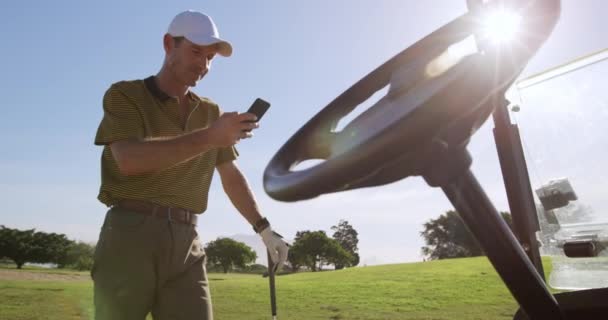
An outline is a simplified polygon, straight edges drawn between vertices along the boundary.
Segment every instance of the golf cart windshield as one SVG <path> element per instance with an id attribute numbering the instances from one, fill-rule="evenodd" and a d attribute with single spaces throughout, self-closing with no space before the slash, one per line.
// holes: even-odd
<path id="1" fill-rule="evenodd" d="M 553 288 L 568 290 L 608 287 L 608 168 L 605 161 L 608 157 L 608 92 L 604 82 L 608 74 L 608 50 L 604 50 L 517 82 L 512 93 L 511 119 L 518 125 L 524 150 L 532 188 L 534 192 L 540 230 L 536 235 L 541 244 L 541 253 L 552 257 L 553 269 L 548 281 Z"/>

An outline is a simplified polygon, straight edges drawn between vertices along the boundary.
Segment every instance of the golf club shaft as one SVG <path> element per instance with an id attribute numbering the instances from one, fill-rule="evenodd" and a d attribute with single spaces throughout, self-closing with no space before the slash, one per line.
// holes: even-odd
<path id="1" fill-rule="evenodd" d="M 271 305 L 271 309 L 273 320 L 276 320 L 276 314 L 277 316 L 276 307 L 276 299 L 275 282 L 275 278 L 274 265 L 269 252 L 268 254 L 267 252 L 268 258 L 268 273 L 269 277 L 270 293 Z"/>

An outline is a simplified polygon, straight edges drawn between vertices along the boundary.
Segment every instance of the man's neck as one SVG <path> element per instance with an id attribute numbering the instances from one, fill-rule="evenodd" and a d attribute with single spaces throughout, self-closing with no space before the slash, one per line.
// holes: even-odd
<path id="1" fill-rule="evenodd" d="M 155 77 L 156 83 L 159 89 L 168 95 L 173 97 L 177 97 L 181 102 L 188 92 L 189 88 L 190 87 L 179 84 L 178 83 L 166 69 L 162 68 L 159 72 Z"/>

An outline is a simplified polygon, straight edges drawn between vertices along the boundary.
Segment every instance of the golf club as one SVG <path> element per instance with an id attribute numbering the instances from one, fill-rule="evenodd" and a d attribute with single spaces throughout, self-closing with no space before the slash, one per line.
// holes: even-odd
<path id="1" fill-rule="evenodd" d="M 277 319 L 276 304 L 275 277 L 275 270 L 273 262 L 271 258 L 270 253 L 267 253 L 268 259 L 268 273 L 269 279 L 270 293 L 271 307 L 272 319 L 275 320 Z"/>

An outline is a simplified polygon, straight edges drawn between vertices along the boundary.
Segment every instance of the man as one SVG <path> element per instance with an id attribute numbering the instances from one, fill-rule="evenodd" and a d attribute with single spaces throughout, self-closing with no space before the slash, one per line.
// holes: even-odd
<path id="1" fill-rule="evenodd" d="M 281 266 L 287 257 L 287 245 L 271 228 L 267 220 L 261 216 L 253 194 L 245 178 L 234 162 L 238 154 L 234 148 L 235 143 L 252 136 L 251 130 L 258 127 L 254 114 L 222 113 L 217 105 L 208 99 L 199 97 L 190 90 L 209 70 L 212 59 L 218 54 L 227 57 L 232 54 L 232 45 L 220 38 L 212 18 L 199 12 L 185 11 L 175 17 L 163 39 L 165 59 L 159 74 L 140 80 L 114 83 L 106 92 L 103 101 L 104 115 L 97 132 L 95 144 L 104 146 L 101 162 L 101 184 L 99 200 L 110 207 L 101 230 L 92 272 L 97 320 L 143 320 L 150 310 L 155 319 L 213 319 L 205 265 L 205 255 L 195 228 L 197 216 L 206 210 L 208 192 L 214 169 L 219 172 L 224 190 L 236 208 L 261 236 L 276 266 Z"/>

